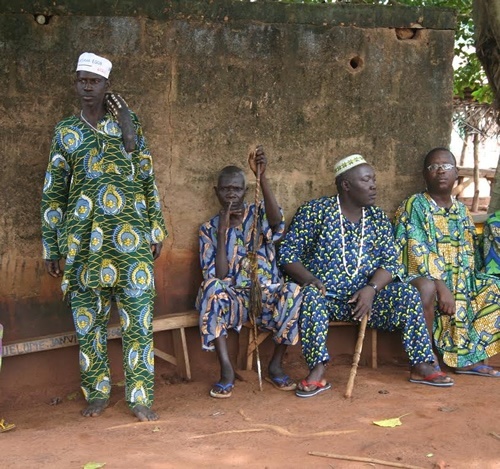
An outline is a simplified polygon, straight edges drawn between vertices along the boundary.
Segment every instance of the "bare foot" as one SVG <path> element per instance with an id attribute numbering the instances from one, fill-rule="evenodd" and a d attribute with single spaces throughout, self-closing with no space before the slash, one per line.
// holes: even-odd
<path id="1" fill-rule="evenodd" d="M 81 414 L 86 417 L 95 417 L 100 416 L 108 405 L 109 401 L 106 399 L 96 399 L 93 401 L 88 403 L 88 406 L 81 411 Z"/>
<path id="2" fill-rule="evenodd" d="M 159 419 L 159 418 L 158 414 L 153 411 L 149 408 L 146 407 L 142 405 L 137 405 L 130 409 L 132 410 L 132 411 L 139 420 L 139 421 L 143 422 L 150 421 L 155 421 Z"/>

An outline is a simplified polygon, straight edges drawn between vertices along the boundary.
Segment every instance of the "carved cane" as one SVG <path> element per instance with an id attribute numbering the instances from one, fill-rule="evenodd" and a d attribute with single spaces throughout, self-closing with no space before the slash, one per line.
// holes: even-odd
<path id="1" fill-rule="evenodd" d="M 345 398 L 350 398 L 352 394 L 354 383 L 355 378 L 357 373 L 357 369 L 360 358 L 368 320 L 368 313 L 362 319 L 359 329 L 358 336 L 353 357 L 353 361 L 345 394 Z"/>

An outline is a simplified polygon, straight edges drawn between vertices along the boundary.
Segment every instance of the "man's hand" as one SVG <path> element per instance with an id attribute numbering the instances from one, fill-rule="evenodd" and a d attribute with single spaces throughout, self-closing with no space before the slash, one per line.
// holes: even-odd
<path id="1" fill-rule="evenodd" d="M 160 256 L 162 248 L 162 242 L 160 242 L 158 243 L 152 244 L 151 247 L 153 258 L 153 260 L 155 260 Z"/>
<path id="2" fill-rule="evenodd" d="M 225 235 L 227 230 L 230 226 L 230 220 L 231 216 L 237 217 L 241 217 L 243 214 L 243 208 L 237 209 L 232 209 L 232 202 L 230 202 L 228 207 L 224 207 L 220 210 L 219 215 L 219 220 L 218 231 L 219 235 Z"/>
<path id="3" fill-rule="evenodd" d="M 264 152 L 262 145 L 258 145 L 255 151 L 251 152 L 248 159 L 249 165 L 254 174 L 257 176 L 257 171 L 261 175 L 263 175 L 266 169 L 267 165 L 267 159 Z"/>
<path id="4" fill-rule="evenodd" d="M 456 306 L 455 299 L 452 293 L 443 281 L 435 281 L 437 296 L 439 310 L 443 313 L 449 316 L 453 316 L 456 312 Z"/>
<path id="5" fill-rule="evenodd" d="M 356 292 L 351 298 L 348 302 L 352 307 L 352 315 L 354 320 L 360 321 L 366 314 L 370 315 L 372 310 L 373 301 L 376 293 L 372 287 L 367 285 Z"/>
<path id="6" fill-rule="evenodd" d="M 62 271 L 60 267 L 59 260 L 59 259 L 55 260 L 45 260 L 45 267 L 48 274 L 56 278 L 61 276 L 63 272 Z"/>
<path id="7" fill-rule="evenodd" d="M 311 278 L 302 283 L 302 287 L 310 285 L 311 286 L 313 286 L 319 290 L 322 294 L 324 297 L 326 294 L 326 288 L 322 282 L 317 278 L 313 276 L 311 276 Z"/>

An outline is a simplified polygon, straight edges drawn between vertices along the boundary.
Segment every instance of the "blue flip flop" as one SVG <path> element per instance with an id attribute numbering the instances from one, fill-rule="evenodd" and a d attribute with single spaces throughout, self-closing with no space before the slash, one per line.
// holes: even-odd
<path id="1" fill-rule="evenodd" d="M 232 383 L 223 384 L 219 382 L 215 383 L 209 393 L 211 397 L 216 398 L 227 398 L 231 397 L 233 388 L 234 388 L 234 384 Z"/>
<path id="2" fill-rule="evenodd" d="M 455 374 L 464 374 L 496 378 L 500 378 L 500 372 L 493 369 L 493 367 L 483 364 L 477 365 L 467 370 L 455 370 Z M 492 371 L 495 373 L 490 373 Z"/>
<path id="3" fill-rule="evenodd" d="M 286 375 L 282 377 L 266 377 L 265 380 L 270 383 L 277 389 L 283 391 L 293 391 L 296 389 L 297 385 L 289 376 Z"/>

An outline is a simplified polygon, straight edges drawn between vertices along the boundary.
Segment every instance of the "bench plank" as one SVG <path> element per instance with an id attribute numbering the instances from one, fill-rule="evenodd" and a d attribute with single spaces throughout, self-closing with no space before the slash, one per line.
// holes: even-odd
<path id="1" fill-rule="evenodd" d="M 191 310 L 186 312 L 163 315 L 154 317 L 153 322 L 153 332 L 159 332 L 168 330 L 172 330 L 175 357 L 156 348 L 154 349 L 155 355 L 164 360 L 177 366 L 179 372 L 185 379 L 191 379 L 191 372 L 186 337 L 184 328 L 198 326 L 199 320 L 199 313 L 195 310 Z M 77 337 L 75 332 L 65 332 L 56 334 L 38 337 L 30 339 L 3 344 L 3 357 L 7 357 L 16 356 L 74 346 L 78 345 Z M 108 340 L 121 338 L 121 326 L 113 325 L 108 328 Z"/>
<path id="2" fill-rule="evenodd" d="M 250 323 L 245 323 L 244 327 L 240 333 L 240 342 L 243 341 L 247 344 L 239 347 L 240 355 L 245 352 L 245 356 L 240 356 L 238 359 L 238 363 L 241 369 L 252 370 L 253 356 L 256 348 L 253 328 Z M 377 343 L 377 329 L 370 329 L 371 333 L 371 367 L 376 370 L 378 366 Z M 335 321 L 329 321 L 329 327 L 344 326 L 358 326 L 359 324 L 355 322 Z M 258 330 L 257 345 L 258 347 L 267 337 L 271 335 L 270 331 L 262 330 Z M 246 332 L 243 336 L 242 332 Z"/>
<path id="3" fill-rule="evenodd" d="M 153 318 L 153 331 L 155 332 L 167 330 L 171 330 L 175 329 L 198 326 L 199 322 L 199 314 L 196 310 L 192 310 L 184 313 L 164 315 L 157 317 Z"/>

